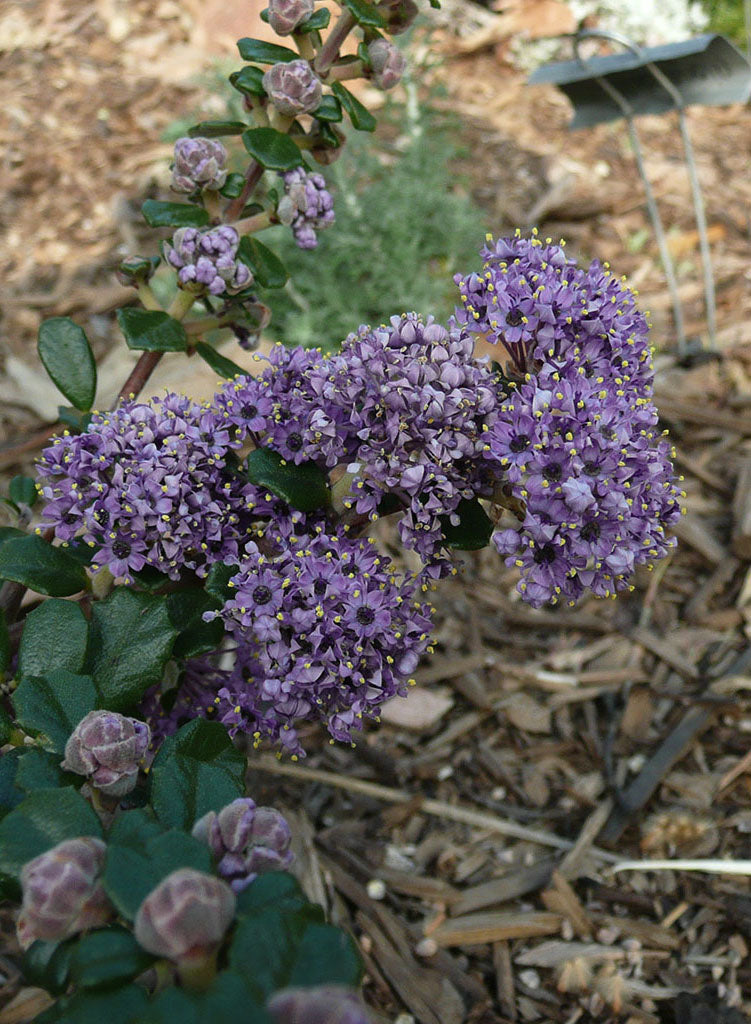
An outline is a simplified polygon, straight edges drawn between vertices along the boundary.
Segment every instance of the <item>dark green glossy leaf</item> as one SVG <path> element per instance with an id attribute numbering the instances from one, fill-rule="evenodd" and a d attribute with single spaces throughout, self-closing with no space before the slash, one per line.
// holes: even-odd
<path id="1" fill-rule="evenodd" d="M 205 590 L 222 604 L 234 595 L 231 587 L 229 587 L 229 580 L 240 571 L 238 566 L 218 562 L 213 564 L 206 579 Z"/>
<path id="2" fill-rule="evenodd" d="M 238 40 L 237 44 L 240 55 L 243 60 L 263 64 L 274 64 L 282 62 L 289 62 L 300 59 L 300 54 L 289 48 L 254 38 L 245 37 Z"/>
<path id="3" fill-rule="evenodd" d="M 203 613 L 220 608 L 220 603 L 201 587 L 172 593 L 167 598 L 167 604 L 170 621 L 179 632 L 173 650 L 173 657 L 188 658 L 217 649 L 224 635 L 224 627 L 221 619 L 215 619 L 208 622 L 203 620 Z"/>
<path id="4" fill-rule="evenodd" d="M 172 351 L 184 351 L 187 347 L 188 339 L 182 324 L 164 312 L 141 309 L 134 307 L 125 307 L 117 310 L 117 321 L 129 347 L 134 350 L 167 352 Z"/>
<path id="5" fill-rule="evenodd" d="M 285 987 L 287 979 L 294 968 L 297 949 L 308 924 L 305 908 L 289 913 L 280 913 L 273 909 L 264 910 L 255 915 L 241 918 L 238 922 L 229 951 L 229 966 L 245 978 L 249 990 L 258 1001 L 263 1003 L 272 992 Z"/>
<path id="6" fill-rule="evenodd" d="M 31 507 L 35 504 L 38 498 L 39 494 L 37 490 L 35 481 L 31 478 L 23 475 L 17 475 L 10 480 L 9 489 L 9 498 L 17 505 L 25 505 Z"/>
<path id="7" fill-rule="evenodd" d="M 87 584 L 87 577 L 84 568 L 59 547 L 54 547 L 37 534 L 9 539 L 0 549 L 0 578 L 17 582 L 38 593 L 56 597 L 68 596 L 84 590 Z"/>
<path id="8" fill-rule="evenodd" d="M 232 73 L 229 77 L 230 84 L 237 90 L 242 93 L 248 95 L 252 95 L 261 97 L 265 95 L 265 91 L 262 80 L 264 73 L 261 68 L 251 65 L 247 65 L 239 71 Z"/>
<path id="9" fill-rule="evenodd" d="M 247 476 L 251 482 L 261 487 L 265 487 L 297 510 L 307 512 L 328 506 L 331 500 L 326 473 L 314 463 L 306 462 L 298 465 L 284 460 L 280 455 L 269 448 L 260 448 L 251 452 L 246 461 Z"/>
<path id="10" fill-rule="evenodd" d="M 4 610 L 0 609 L 0 676 L 4 674 L 9 668 L 11 657 L 11 645 L 9 632 Z M 0 742 L 0 746 L 7 742 L 7 738 Z"/>
<path id="11" fill-rule="evenodd" d="M 493 525 L 478 499 L 462 499 L 457 510 L 460 520 L 456 525 L 451 524 L 448 517 L 442 517 L 442 528 L 444 541 L 449 547 L 461 550 L 478 550 L 485 547 L 489 542 L 493 529 Z"/>
<path id="12" fill-rule="evenodd" d="M 197 719 L 182 727 L 177 733 L 164 741 L 152 765 L 152 805 L 159 821 L 167 827 L 191 829 L 195 821 L 210 810 L 218 810 L 243 794 L 245 759 L 233 745 L 224 727 L 219 723 Z"/>
<path id="13" fill-rule="evenodd" d="M 15 748 L 0 755 L 0 819 L 25 799 L 25 792 L 16 785 L 16 780 L 20 757 L 26 752 L 19 748 Z"/>
<path id="14" fill-rule="evenodd" d="M 195 347 L 196 351 L 203 360 L 209 365 L 214 372 L 227 379 L 232 379 L 239 374 L 245 376 L 246 372 L 243 368 L 221 354 L 211 345 L 205 342 L 198 342 Z"/>
<path id="15" fill-rule="evenodd" d="M 84 668 L 88 639 L 88 623 L 79 605 L 73 602 L 56 599 L 50 599 L 31 612 L 26 618 L 19 648 L 18 676 L 43 676 L 56 669 L 64 669 L 72 673 L 80 673 Z"/>
<path id="16" fill-rule="evenodd" d="M 342 0 L 343 5 L 347 7 L 360 25 L 374 27 L 385 27 L 386 21 L 374 5 L 364 0 Z"/>
<path id="17" fill-rule="evenodd" d="M 204 992 L 189 992 L 172 987 L 164 989 L 150 1005 L 148 1013 L 140 1020 L 139 1024 L 198 1024 L 273 1024 L 272 1019 L 265 1009 L 250 1000 L 246 981 L 238 972 L 224 970 L 217 977 L 211 988 Z"/>
<path id="18" fill-rule="evenodd" d="M 235 135 L 239 135 L 247 128 L 247 124 L 243 122 L 237 121 L 216 120 L 202 122 L 190 128 L 187 134 L 191 137 L 200 137 L 211 138 Z"/>
<path id="19" fill-rule="evenodd" d="M 307 19 L 297 27 L 296 32 L 303 34 L 321 30 L 326 28 L 329 24 L 331 15 L 328 8 L 322 7 L 317 10 Z"/>
<path id="20" fill-rule="evenodd" d="M 280 912 L 291 912 L 301 909 L 308 902 L 297 880 L 290 874 L 283 872 L 269 872 L 259 876 L 237 896 L 236 917 L 255 915 L 267 909 L 275 909 Z"/>
<path id="21" fill-rule="evenodd" d="M 359 985 L 362 975 L 362 961 L 356 946 L 351 937 L 342 930 L 327 924 L 310 923 L 307 927 L 297 948 L 294 964 L 284 984 L 290 987 L 304 987 L 328 984 L 339 984 L 353 988 Z"/>
<path id="22" fill-rule="evenodd" d="M 14 527 L 4 526 L 0 528 L 0 547 L 1 547 L 10 540 L 28 536 L 25 531 Z"/>
<path id="23" fill-rule="evenodd" d="M 107 599 L 94 604 L 90 628 L 91 672 L 105 707 L 114 710 L 120 710 L 135 704 L 149 687 L 161 681 L 177 632 L 170 620 L 165 597 L 134 592 L 117 587 Z"/>
<path id="24" fill-rule="evenodd" d="M 351 120 L 353 127 L 357 130 L 371 132 L 375 130 L 376 124 L 376 119 L 354 95 L 339 82 L 333 82 L 332 90 Z"/>
<path id="25" fill-rule="evenodd" d="M 227 177 L 225 184 L 222 189 L 219 190 L 221 195 L 227 198 L 237 198 L 242 192 L 245 183 L 245 179 L 244 175 L 237 173 L 230 173 Z"/>
<path id="26" fill-rule="evenodd" d="M 32 793 L 38 790 L 80 784 L 84 781 L 82 777 L 63 771 L 60 767 L 60 754 L 36 748 L 27 748 L 19 759 L 15 780 L 15 786 L 26 793 Z"/>
<path id="27" fill-rule="evenodd" d="M 325 95 L 322 100 L 318 108 L 311 115 L 320 121 L 333 122 L 340 122 L 343 116 L 341 103 L 334 95 Z"/>
<path id="28" fill-rule="evenodd" d="M 85 331 L 68 317 L 54 317 L 43 322 L 38 332 L 38 353 L 47 373 L 61 392 L 77 409 L 85 411 L 90 409 L 94 401 L 97 378 L 96 365 Z"/>
<path id="29" fill-rule="evenodd" d="M 153 963 L 154 957 L 141 948 L 131 932 L 122 927 L 116 925 L 86 934 L 74 945 L 70 959 L 70 978 L 77 987 L 84 989 L 109 989 L 130 981 Z"/>
<path id="30" fill-rule="evenodd" d="M 29 795 L 0 822 L 0 871 L 17 878 L 23 864 L 67 839 L 85 836 L 102 837 L 102 829 L 98 817 L 86 800 L 72 786 L 59 789 L 44 789 Z"/>
<path id="31" fill-rule="evenodd" d="M 59 995 L 67 989 L 72 949 L 75 944 L 75 940 L 63 941 L 47 941 L 37 940 L 23 953 L 22 968 L 24 979 L 28 984 L 40 987 L 54 995 Z"/>
<path id="32" fill-rule="evenodd" d="M 62 406 L 58 406 L 58 414 L 60 422 L 64 424 L 68 427 L 75 433 L 81 433 L 85 431 L 91 421 L 91 413 L 84 414 L 71 407 Z"/>
<path id="33" fill-rule="evenodd" d="M 149 1007 L 149 1001 L 145 990 L 137 985 L 127 984 L 111 991 L 101 992 L 84 990 L 63 998 L 47 1011 L 35 1019 L 35 1024 L 134 1024 L 142 1020 Z"/>
<path id="34" fill-rule="evenodd" d="M 268 169 L 278 171 L 290 170 L 300 165 L 303 161 L 302 153 L 299 148 L 287 135 L 272 128 L 261 127 L 248 130 L 243 133 L 242 140 L 247 152 L 263 166 Z"/>
<path id="35" fill-rule="evenodd" d="M 149 199 L 144 202 L 141 208 L 142 214 L 147 223 L 152 227 L 181 227 L 185 226 L 202 227 L 209 224 L 209 213 L 203 208 L 195 205 Z"/>
<path id="36" fill-rule="evenodd" d="M 243 236 L 238 247 L 238 255 L 241 260 L 248 265 L 258 283 L 267 288 L 279 288 L 285 285 L 289 276 L 283 264 L 273 251 L 251 236 Z"/>
<path id="37" fill-rule="evenodd" d="M 37 735 L 44 746 L 60 754 L 64 752 L 66 742 L 73 730 L 84 716 L 102 704 L 91 676 L 79 675 L 61 669 L 48 672 L 44 678 L 28 677 L 23 679 L 13 695 L 14 708 L 20 725 L 32 734 Z"/>

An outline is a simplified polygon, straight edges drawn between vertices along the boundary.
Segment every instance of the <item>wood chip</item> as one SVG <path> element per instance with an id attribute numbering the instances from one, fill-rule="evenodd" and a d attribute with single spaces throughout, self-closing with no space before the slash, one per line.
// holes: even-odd
<path id="1" fill-rule="evenodd" d="M 551 858 L 539 861 L 533 865 L 515 870 L 503 876 L 472 887 L 465 890 L 452 905 L 452 914 L 458 916 L 510 901 L 535 891 L 548 883 L 555 866 L 555 861 Z"/>
<path id="2" fill-rule="evenodd" d="M 407 697 L 395 697 L 385 702 L 381 710 L 381 719 L 386 724 L 418 733 L 428 732 L 435 728 L 442 718 L 453 706 L 454 702 L 452 698 L 444 693 L 418 686 L 410 687 Z"/>
<path id="3" fill-rule="evenodd" d="M 431 933 L 431 937 L 441 946 L 470 945 L 554 934 L 560 930 L 562 918 L 559 914 L 543 912 L 488 912 L 468 915 L 460 918 L 452 918 Z"/>
<path id="4" fill-rule="evenodd" d="M 554 871 L 552 875 L 552 886 L 541 894 L 541 899 L 545 907 L 552 912 L 560 914 L 569 921 L 578 937 L 582 939 L 589 939 L 592 935 L 592 923 L 574 890 L 560 872 Z"/>

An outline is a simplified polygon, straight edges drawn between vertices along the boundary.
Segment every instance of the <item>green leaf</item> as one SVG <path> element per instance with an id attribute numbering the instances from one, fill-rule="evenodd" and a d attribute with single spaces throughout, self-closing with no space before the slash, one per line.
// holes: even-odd
<path id="1" fill-rule="evenodd" d="M 182 227 L 186 226 L 201 227 L 208 225 L 210 220 L 208 212 L 202 207 L 183 203 L 160 201 L 149 199 L 142 204 L 141 211 L 146 222 L 152 227 Z"/>
<path id="2" fill-rule="evenodd" d="M 54 995 L 59 995 L 67 989 L 72 949 L 75 944 L 75 940 L 61 942 L 36 940 L 23 954 L 22 969 L 24 980 L 28 983 L 42 988 Z"/>
<path id="3" fill-rule="evenodd" d="M 269 448 L 260 448 L 252 451 L 248 456 L 246 462 L 247 475 L 250 482 L 266 488 L 299 511 L 309 512 L 329 505 L 331 500 L 326 473 L 312 461 L 296 464 L 284 460 L 279 454 Z"/>
<path id="4" fill-rule="evenodd" d="M 107 599 L 94 604 L 90 629 L 92 657 L 91 672 L 105 707 L 114 710 L 120 710 L 135 704 L 149 687 L 161 681 L 177 632 L 171 622 L 164 597 L 129 591 L 124 588 L 116 588 Z"/>
<path id="5" fill-rule="evenodd" d="M 329 25 L 331 15 L 328 8 L 323 7 L 314 12 L 312 15 L 297 27 L 296 32 L 303 34 L 324 29 Z"/>
<path id="6" fill-rule="evenodd" d="M 385 27 L 386 21 L 374 5 L 364 0 L 343 0 L 343 5 L 347 7 L 360 25 L 374 27 Z"/>
<path id="7" fill-rule="evenodd" d="M 238 255 L 241 260 L 248 265 L 258 283 L 267 288 L 282 288 L 286 283 L 289 276 L 283 264 L 276 254 L 252 236 L 243 236 L 240 241 L 238 249 Z"/>
<path id="8" fill-rule="evenodd" d="M 148 1013 L 138 1024 L 192 1024 L 273 1024 L 272 1019 L 265 1009 L 250 1000 L 247 986 L 244 978 L 234 971 L 223 970 L 219 973 L 211 987 L 206 992 L 190 992 L 172 986 L 164 989 L 151 1003 Z"/>
<path id="9" fill-rule="evenodd" d="M 322 100 L 319 106 L 311 115 L 320 121 L 331 122 L 340 122 L 343 116 L 341 103 L 334 95 L 325 95 Z"/>
<path id="10" fill-rule="evenodd" d="M 149 1001 L 145 990 L 137 985 L 127 984 L 111 991 L 102 992 L 83 990 L 60 1000 L 48 1010 L 35 1019 L 35 1024 L 116 1024 L 134 1024 L 143 1020 L 149 1008 Z"/>
<path id="11" fill-rule="evenodd" d="M 190 128 L 187 134 L 191 137 L 198 137 L 213 138 L 241 134 L 247 127 L 246 123 L 238 121 L 217 120 L 202 122 Z"/>
<path id="12" fill-rule="evenodd" d="M 208 846 L 180 829 L 170 829 L 163 831 L 160 825 L 152 820 L 143 809 L 125 812 L 112 828 L 109 836 L 103 883 L 108 895 L 116 908 L 126 918 L 133 919 L 142 902 L 161 881 L 175 870 L 187 867 L 208 873 L 212 871 L 211 854 Z"/>
<path id="13" fill-rule="evenodd" d="M 269 909 L 275 909 L 281 912 L 292 912 L 300 909 L 308 902 L 297 880 L 291 875 L 285 872 L 269 872 L 259 876 L 237 896 L 236 917 L 250 916 Z"/>
<path id="14" fill-rule="evenodd" d="M 6 619 L 5 612 L 0 608 L 0 676 L 4 674 L 9 668 L 11 657 L 11 645 L 9 632 Z M 6 738 L 0 741 L 0 746 L 7 742 Z"/>
<path id="15" fill-rule="evenodd" d="M 262 127 L 248 130 L 243 133 L 242 140 L 247 152 L 252 156 L 264 167 L 271 170 L 280 171 L 290 170 L 300 165 L 303 161 L 302 153 L 299 148 L 287 135 L 272 128 Z"/>
<path id="16" fill-rule="evenodd" d="M 188 341 L 184 326 L 165 312 L 148 310 L 132 307 L 125 307 L 117 310 L 117 320 L 129 348 L 135 350 L 168 352 L 169 351 L 184 351 L 187 347 Z"/>
<path id="17" fill-rule="evenodd" d="M 280 913 L 274 909 L 267 909 L 255 915 L 241 918 L 238 922 L 229 951 L 229 966 L 245 977 L 249 991 L 260 1002 L 264 1002 L 272 992 L 284 987 L 294 967 L 297 948 L 308 924 L 307 911 L 303 908 L 290 913 Z"/>
<path id="18" fill-rule="evenodd" d="M 19 758 L 15 780 L 16 787 L 26 793 L 32 793 L 40 790 L 79 784 L 83 782 L 82 778 L 71 773 L 63 771 L 60 767 L 60 755 L 52 752 L 34 748 L 24 750 L 23 756 Z"/>
<path id="19" fill-rule="evenodd" d="M 50 599 L 31 612 L 26 618 L 19 648 L 18 676 L 43 676 L 56 669 L 64 669 L 72 673 L 80 673 L 84 666 L 88 641 L 88 623 L 79 605 L 73 602 L 56 599 Z"/>
<path id="20" fill-rule="evenodd" d="M 25 799 L 24 791 L 16 785 L 17 773 L 21 756 L 26 753 L 23 749 L 15 748 L 0 755 L 0 819 Z"/>
<path id="21" fill-rule="evenodd" d="M 221 195 L 227 198 L 237 198 L 242 192 L 245 182 L 245 176 L 238 173 L 229 173 L 224 186 L 219 190 Z"/>
<path id="22" fill-rule="evenodd" d="M 239 374 L 245 376 L 247 371 L 220 353 L 211 345 L 205 342 L 198 342 L 195 346 L 196 351 L 199 355 L 211 368 L 214 372 L 227 379 L 232 379 Z"/>
<path id="23" fill-rule="evenodd" d="M 489 542 L 494 527 L 478 499 L 462 499 L 457 509 L 460 521 L 455 525 L 451 524 L 448 516 L 441 517 L 443 537 L 447 546 L 461 550 L 478 550 L 485 547 Z"/>
<path id="24" fill-rule="evenodd" d="M 190 829 L 195 821 L 210 810 L 218 810 L 243 794 L 245 758 L 233 745 L 224 727 L 219 723 L 197 719 L 184 726 L 174 735 L 164 741 L 153 763 L 152 770 L 152 804 L 157 817 L 165 826 Z"/>
<path id="25" fill-rule="evenodd" d="M 188 658 L 217 649 L 224 636 L 224 627 L 221 619 L 215 619 L 208 622 L 203 620 L 203 613 L 218 609 L 222 605 L 202 588 L 177 591 L 167 597 L 167 604 L 170 621 L 179 632 L 173 650 L 173 657 Z"/>
<path id="26" fill-rule="evenodd" d="M 217 562 L 212 565 L 206 578 L 205 587 L 206 592 L 211 595 L 219 602 L 223 604 L 233 596 L 233 589 L 228 585 L 230 579 L 240 571 L 238 566 Z"/>
<path id="27" fill-rule="evenodd" d="M 265 95 L 265 91 L 262 80 L 264 73 L 261 68 L 255 66 L 247 65 L 240 70 L 229 75 L 230 84 L 238 91 L 246 95 L 253 95 L 261 97 Z"/>
<path id="28" fill-rule="evenodd" d="M 66 317 L 54 317 L 43 322 L 38 331 L 38 352 L 45 370 L 66 399 L 79 410 L 86 411 L 90 409 L 94 401 L 97 377 L 95 360 L 85 333 L 74 321 Z"/>
<path id="29" fill-rule="evenodd" d="M 10 480 L 9 489 L 9 498 L 17 505 L 25 505 L 31 507 L 35 504 L 39 496 L 35 481 L 31 478 L 23 475 L 17 475 Z"/>
<path id="30" fill-rule="evenodd" d="M 0 822 L 0 871 L 16 877 L 25 863 L 67 839 L 86 836 L 102 837 L 102 827 L 96 814 L 86 800 L 72 786 L 59 789 L 44 789 L 31 794 Z"/>
<path id="31" fill-rule="evenodd" d="M 109 989 L 130 981 L 152 964 L 155 958 L 140 947 L 133 934 L 122 927 L 116 925 L 89 933 L 81 938 L 73 947 L 70 962 L 70 977 L 74 984 L 83 989 Z"/>
<path id="32" fill-rule="evenodd" d="M 9 541 L 15 538 L 27 537 L 29 535 L 24 531 L 15 527 L 3 526 L 0 529 L 0 548 Z"/>
<path id="33" fill-rule="evenodd" d="M 48 672 L 44 678 L 27 677 L 22 680 L 12 698 L 19 724 L 34 735 L 38 735 L 42 745 L 62 755 L 68 737 L 84 716 L 102 704 L 91 676 L 73 674 L 63 669 Z"/>
<path id="34" fill-rule="evenodd" d="M 300 54 L 292 49 L 272 43 L 253 38 L 245 37 L 238 40 L 237 44 L 240 55 L 243 60 L 264 64 L 275 64 L 281 62 L 289 62 L 300 59 Z"/>
<path id="35" fill-rule="evenodd" d="M 61 548 L 52 546 L 39 535 L 34 534 L 8 540 L 0 549 L 0 578 L 17 582 L 40 594 L 57 597 L 69 596 L 86 589 L 87 578 L 84 568 Z"/>
<path id="36" fill-rule="evenodd" d="M 373 132 L 376 126 L 376 119 L 356 97 L 339 82 L 334 82 L 331 89 L 349 116 L 355 130 Z"/>
<path id="37" fill-rule="evenodd" d="M 90 413 L 82 413 L 70 407 L 62 406 L 58 406 L 58 415 L 60 422 L 64 424 L 76 433 L 81 433 L 86 430 L 92 418 Z"/>
<path id="38" fill-rule="evenodd" d="M 359 985 L 362 977 L 362 961 L 356 946 L 351 937 L 342 930 L 327 924 L 310 923 L 307 927 L 297 948 L 295 961 L 284 986 L 292 987 L 304 987 L 328 984 L 339 984 L 353 988 Z"/>

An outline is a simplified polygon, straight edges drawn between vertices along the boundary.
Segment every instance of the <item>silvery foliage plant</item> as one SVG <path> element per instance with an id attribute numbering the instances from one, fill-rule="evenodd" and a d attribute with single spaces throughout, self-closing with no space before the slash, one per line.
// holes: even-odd
<path id="1" fill-rule="evenodd" d="M 376 119 L 345 81 L 391 90 L 405 71 L 405 56 L 393 40 L 419 13 L 412 0 L 346 0 L 336 9 L 306 0 L 273 0 L 263 16 L 286 45 L 245 37 L 237 44 L 244 63 L 229 79 L 243 97 L 244 120 L 200 123 L 175 144 L 171 199 L 144 202 L 143 218 L 164 233 L 159 254 L 131 254 L 116 270 L 134 300 L 117 311 L 118 327 L 138 359 L 113 408 L 93 409 L 97 369 L 84 329 L 67 317 L 48 319 L 39 330 L 39 356 L 64 398 L 59 429 L 37 461 L 36 478 L 14 477 L 4 506 L 14 522 L 0 531 L 0 666 L 5 680 L 0 718 L 0 879 L 6 896 L 18 902 L 17 934 L 24 976 L 54 1000 L 38 1021 L 168 1022 L 202 1020 L 362 1024 L 368 1019 L 357 992 L 362 966 L 355 943 L 308 901 L 292 875 L 295 834 L 279 808 L 259 806 L 245 791 L 242 747 L 267 747 L 296 760 L 314 723 L 333 742 L 349 743 L 389 698 L 406 694 L 420 659 L 432 651 L 430 591 L 459 569 L 458 551 L 489 548 L 517 574 L 517 598 L 533 605 L 575 605 L 585 594 L 611 598 L 629 587 L 636 566 L 651 566 L 671 549 L 680 500 L 669 441 L 657 429 L 648 325 L 631 290 L 605 266 L 579 267 L 561 243 L 538 237 L 487 238 L 475 266 L 456 276 L 456 313 L 447 321 L 385 307 L 381 324 L 353 326 L 348 337 L 322 339 L 329 351 L 275 346 L 250 375 L 214 344 L 223 335 L 252 350 L 269 318 L 268 291 L 286 285 L 286 267 L 258 235 L 279 224 L 307 251 L 335 224 L 336 208 L 322 169 L 337 158 L 351 130 L 373 132 Z M 148 381 L 159 361 L 182 353 L 202 358 L 221 379 L 213 399 L 200 404 L 174 392 L 149 398 Z M 406 559 L 392 559 L 368 530 L 389 516 Z M 496 347 L 493 361 L 474 356 L 478 336 Z M 163 305 L 151 283 L 158 270 L 172 295 Z"/>

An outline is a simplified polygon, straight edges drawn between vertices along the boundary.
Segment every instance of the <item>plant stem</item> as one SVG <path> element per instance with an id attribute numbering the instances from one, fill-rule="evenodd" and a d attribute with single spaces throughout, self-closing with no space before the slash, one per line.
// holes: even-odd
<path id="1" fill-rule="evenodd" d="M 327 37 L 314 63 L 314 70 L 321 76 L 325 75 L 338 56 L 342 44 L 356 23 L 354 17 L 348 9 L 341 13 L 334 27 Z"/>
<path id="2" fill-rule="evenodd" d="M 135 399 L 143 389 L 160 361 L 163 353 L 159 351 L 145 351 L 141 355 L 131 373 L 118 394 L 117 401 Z M 179 289 L 167 311 L 174 319 L 182 320 L 195 302 L 195 295 L 185 290 Z"/>
<path id="3" fill-rule="evenodd" d="M 231 320 L 231 316 L 213 316 L 191 321 L 185 324 L 185 331 L 190 337 L 199 336 L 209 331 L 225 326 Z"/>
<path id="4" fill-rule="evenodd" d="M 265 211 L 237 222 L 233 225 L 240 235 L 251 234 L 264 229 L 272 224 L 277 222 L 273 214 L 267 211 Z"/>
<path id="5" fill-rule="evenodd" d="M 139 298 L 144 307 L 148 310 L 153 311 L 161 311 L 162 307 L 148 284 L 142 283 L 138 285 L 137 292 Z"/>
<path id="6" fill-rule="evenodd" d="M 204 207 L 208 213 L 212 224 L 221 222 L 221 205 L 218 191 L 214 190 L 206 190 L 203 194 L 203 199 Z"/>
<path id="7" fill-rule="evenodd" d="M 182 986 L 189 990 L 198 992 L 207 990 L 215 979 L 217 968 L 217 951 L 215 951 L 205 958 L 185 959 L 177 963 L 177 974 Z"/>
<path id="8" fill-rule="evenodd" d="M 310 37 L 310 33 L 293 33 L 294 42 L 302 58 L 312 62 L 315 57 L 315 48 Z"/>
<path id="9" fill-rule="evenodd" d="M 363 77 L 365 73 L 365 68 L 362 61 L 358 60 L 332 66 L 328 73 L 327 80 L 332 81 L 336 80 L 341 81 Z"/>
<path id="10" fill-rule="evenodd" d="M 262 177 L 264 168 L 253 159 L 246 173 L 246 180 L 242 191 L 239 196 L 229 203 L 224 212 L 224 223 L 231 223 L 237 219 L 241 214 L 249 198 Z"/>

